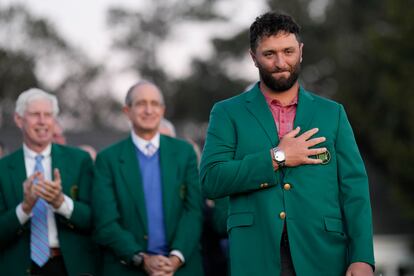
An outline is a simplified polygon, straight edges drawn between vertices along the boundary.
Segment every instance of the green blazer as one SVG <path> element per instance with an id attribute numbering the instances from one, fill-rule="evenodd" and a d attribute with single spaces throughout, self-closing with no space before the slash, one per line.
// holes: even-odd
<path id="1" fill-rule="evenodd" d="M 301 126 L 301 133 L 313 128 L 320 128 L 317 137 L 324 136 L 328 140 L 316 147 L 327 147 L 330 154 L 329 163 L 318 165 L 305 165 L 273 171 L 270 149 L 278 145 L 279 141 L 273 117 L 257 84 L 250 90 L 240 95 L 216 104 L 212 109 L 206 141 L 201 163 L 201 183 L 205 195 L 210 198 L 230 196 L 229 212 L 227 222 L 230 244 L 231 275 L 280 275 L 280 241 L 284 223 L 286 221 L 293 261 L 297 275 L 344 275 L 349 264 L 358 261 L 374 265 L 372 231 L 372 223 L 367 174 L 355 141 L 353 133 L 342 105 L 315 95 L 300 88 L 296 115 L 294 126 Z M 280 212 L 285 212 L 286 219 L 280 217 Z M 284 189 L 285 184 L 290 184 L 290 189 Z"/>
<path id="2" fill-rule="evenodd" d="M 90 204 L 92 173 L 92 160 L 86 152 L 70 147 L 53 144 L 51 152 L 52 167 L 60 169 L 63 193 L 72 198 L 74 203 L 74 209 L 70 220 L 58 214 L 55 215 L 59 241 L 65 265 L 69 275 L 79 275 L 83 273 L 95 274 L 96 265 L 95 260 L 96 249 L 91 240 L 90 235 L 92 231 L 92 217 Z M 30 271 L 30 220 L 21 226 L 16 214 L 16 207 L 23 201 L 23 183 L 27 178 L 22 148 L 0 160 L 0 269 L 0 275 L 28 275 Z"/>
<path id="3" fill-rule="evenodd" d="M 134 268 L 130 263 L 132 256 L 136 253 L 146 251 L 148 238 L 147 219 L 144 194 L 135 147 L 130 136 L 128 138 L 112 146 L 98 154 L 96 161 L 94 182 L 93 197 L 94 216 L 96 225 L 95 240 L 103 246 L 103 275 L 145 275 L 143 268 Z M 163 202 L 167 240 L 170 248 L 181 251 L 185 259 L 185 264 L 177 271 L 176 275 L 202 275 L 199 241 L 202 223 L 201 204 L 201 195 L 198 177 L 197 159 L 193 147 L 184 141 L 161 135 L 160 140 L 160 158 L 162 178 Z"/>

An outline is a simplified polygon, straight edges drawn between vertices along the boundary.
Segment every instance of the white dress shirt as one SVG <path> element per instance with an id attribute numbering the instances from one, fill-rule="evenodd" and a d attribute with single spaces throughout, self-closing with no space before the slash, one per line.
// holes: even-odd
<path id="1" fill-rule="evenodd" d="M 58 237 L 56 222 L 54 214 L 55 212 L 69 219 L 71 216 L 74 208 L 74 204 L 72 199 L 64 194 L 64 201 L 58 209 L 52 208 L 54 207 L 48 204 L 47 218 L 48 230 L 49 247 L 54 248 L 60 247 Z M 40 154 L 44 157 L 41 162 L 44 169 L 44 178 L 47 180 L 52 180 L 52 171 L 51 148 L 51 143 L 41 153 L 37 153 L 31 150 L 23 143 L 23 149 L 26 172 L 27 178 L 31 176 L 34 172 L 35 164 L 35 157 Z M 32 213 L 28 214 L 25 213 L 22 208 L 22 202 L 16 208 L 16 214 L 21 225 L 25 224 L 32 216 Z"/>
<path id="2" fill-rule="evenodd" d="M 158 133 L 151 139 L 150 140 L 146 140 L 140 137 L 132 130 L 131 132 L 131 136 L 133 143 L 139 150 L 145 154 L 146 154 L 147 150 L 146 146 L 149 142 L 150 143 L 154 146 L 156 150 L 158 150 L 160 146 L 160 134 Z M 185 259 L 182 253 L 178 250 L 172 250 L 169 255 L 173 255 L 179 258 L 183 264 L 185 261 Z"/>
<path id="3" fill-rule="evenodd" d="M 148 143 L 150 143 L 154 146 L 156 150 L 158 150 L 160 145 L 160 134 L 158 133 L 150 140 L 146 140 L 140 137 L 133 131 L 131 131 L 131 134 L 132 140 L 134 144 L 139 150 L 145 154 L 147 153 L 147 149 L 146 147 Z"/>

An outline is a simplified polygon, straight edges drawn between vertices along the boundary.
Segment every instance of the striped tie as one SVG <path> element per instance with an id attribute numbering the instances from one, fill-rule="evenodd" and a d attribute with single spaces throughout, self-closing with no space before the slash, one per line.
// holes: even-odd
<path id="1" fill-rule="evenodd" d="M 155 146 L 150 142 L 146 145 L 146 151 L 147 149 L 146 155 L 148 156 L 152 156 L 157 150 Z"/>
<path id="2" fill-rule="evenodd" d="M 43 198 L 39 198 L 36 203 L 32 210 L 33 215 L 31 219 L 31 259 L 41 268 L 48 260 L 50 256 L 50 250 L 48 240 L 47 210 L 47 204 Z M 42 154 L 35 157 L 35 172 L 45 173 L 41 162 L 43 158 Z M 36 185 L 38 181 L 36 178 L 33 183 Z"/>

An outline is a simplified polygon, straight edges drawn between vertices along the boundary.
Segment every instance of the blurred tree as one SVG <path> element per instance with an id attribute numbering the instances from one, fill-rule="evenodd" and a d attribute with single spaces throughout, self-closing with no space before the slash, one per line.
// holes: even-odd
<path id="1" fill-rule="evenodd" d="M 331 48 L 330 55 L 335 56 L 336 68 L 334 77 L 338 82 L 338 92 L 336 96 L 348 109 L 358 139 L 369 156 L 387 175 L 387 181 L 393 188 L 400 203 L 405 206 L 406 215 L 414 219 L 414 191 L 413 180 L 414 162 L 410 161 L 414 155 L 414 93 L 414 85 L 410 79 L 411 74 L 414 70 L 414 41 L 411 37 L 414 27 L 414 2 L 402 0 L 360 1 L 337 0 L 328 10 L 327 28 L 337 27 L 337 31 L 332 33 L 330 39 L 325 41 Z"/>
<path id="2" fill-rule="evenodd" d="M 12 117 L 14 109 L 14 103 L 18 95 L 23 91 L 31 87 L 37 87 L 56 94 L 60 100 L 61 116 L 64 127 L 72 129 L 100 128 L 113 125 L 113 121 L 101 116 L 100 110 L 113 109 L 115 101 L 110 95 L 109 86 L 102 71 L 102 66 L 93 64 L 82 52 L 72 46 L 63 38 L 49 21 L 34 16 L 24 7 L 20 5 L 12 5 L 6 8 L 0 7 L 0 118 L 0 126 L 8 126 L 13 125 Z M 102 99 L 96 100 L 97 93 L 101 95 Z"/>
<path id="3" fill-rule="evenodd" d="M 14 123 L 8 115 L 13 114 L 14 100 L 19 92 L 24 90 L 28 87 L 38 86 L 38 81 L 36 76 L 34 73 L 34 61 L 23 53 L 17 53 L 0 49 L 0 93 L 0 126 L 2 125 L 6 126 Z"/>
<path id="4" fill-rule="evenodd" d="M 182 80 L 174 81 L 165 71 L 163 67 L 165 61 L 159 59 L 158 52 L 160 46 L 168 39 L 175 27 L 186 22 L 199 22 L 217 20 L 225 19 L 215 13 L 213 9 L 216 0 L 203 1 L 195 0 L 190 1 L 168 0 L 154 0 L 148 6 L 140 10 L 133 11 L 120 8 L 111 8 L 108 12 L 108 25 L 114 37 L 114 49 L 126 54 L 128 58 L 129 63 L 124 66 L 127 68 L 131 68 L 142 77 L 155 82 L 165 92 L 168 104 L 167 112 L 171 117 L 182 118 L 189 115 L 200 114 L 201 118 L 205 119 L 207 112 L 203 113 L 197 112 L 188 114 L 194 110 L 188 105 L 194 105 L 199 108 L 199 103 L 205 107 L 206 105 L 199 100 L 197 96 L 211 93 L 212 89 L 207 88 L 213 80 L 193 83 L 193 79 L 199 81 L 204 77 L 208 77 L 203 73 L 209 73 L 214 70 L 217 63 L 211 62 L 202 65 L 199 61 L 194 61 L 194 72 L 193 76 L 183 82 Z M 215 76 L 219 76 L 218 71 Z M 176 98 L 176 93 L 180 93 Z"/>

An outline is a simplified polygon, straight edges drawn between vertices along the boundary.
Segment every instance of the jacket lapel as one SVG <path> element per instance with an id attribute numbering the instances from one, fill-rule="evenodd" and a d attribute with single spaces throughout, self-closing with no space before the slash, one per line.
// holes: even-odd
<path id="1" fill-rule="evenodd" d="M 174 191 L 176 183 L 177 173 L 177 154 L 176 150 L 167 137 L 160 135 L 160 163 L 162 179 L 162 190 L 163 200 L 164 218 L 167 236 L 170 236 L 171 232 L 169 227 L 174 223 L 170 220 L 177 219 L 171 217 L 172 209 L 174 205 L 174 195 L 176 194 Z"/>
<path id="2" fill-rule="evenodd" d="M 298 102 L 296 114 L 294 122 L 294 129 L 298 126 L 302 129 L 298 135 L 298 136 L 310 129 L 311 123 L 313 119 L 316 109 L 313 96 L 308 92 L 301 87 L 300 88 L 298 98 Z M 286 167 L 284 176 L 286 177 L 292 170 L 294 168 Z"/>
<path id="3" fill-rule="evenodd" d="M 296 115 L 294 122 L 294 129 L 298 126 L 302 127 L 301 128 L 301 133 L 307 131 L 312 120 L 315 112 L 316 110 L 314 106 L 314 99 L 312 95 L 301 87 L 300 87 L 298 100 L 298 104 L 297 108 Z"/>
<path id="4" fill-rule="evenodd" d="M 10 163 L 9 164 L 10 173 L 12 177 L 15 196 L 16 201 L 20 202 L 23 198 L 23 184 L 27 177 L 26 175 L 26 171 L 24 159 L 23 149 L 21 147 L 19 150 L 14 153 L 14 157 Z"/>
<path id="5" fill-rule="evenodd" d="M 61 176 L 61 180 L 62 190 L 64 194 L 70 195 L 70 186 L 75 183 L 70 183 L 70 178 L 68 178 L 72 175 L 71 171 L 71 167 L 69 163 L 67 163 L 71 161 L 67 159 L 67 156 L 66 159 L 63 151 L 62 153 L 62 149 L 58 145 L 52 144 L 51 155 L 51 167 L 52 165 L 51 176 L 52 180 L 54 180 L 54 171 L 56 168 L 60 170 L 59 171 Z"/>
<path id="6" fill-rule="evenodd" d="M 131 138 L 130 136 L 125 142 L 122 150 L 119 157 L 119 161 L 124 183 L 125 183 L 130 195 L 133 199 L 134 204 L 145 228 L 147 231 L 147 217 L 145 203 L 145 198 L 143 189 L 142 178 L 139 168 L 139 162 L 136 156 L 136 150 Z"/>
<path id="7" fill-rule="evenodd" d="M 250 91 L 246 92 L 245 98 L 246 100 L 246 106 L 249 111 L 257 120 L 267 135 L 273 146 L 276 146 L 279 142 L 276 126 L 273 117 L 264 97 L 259 88 L 258 82 Z"/>

